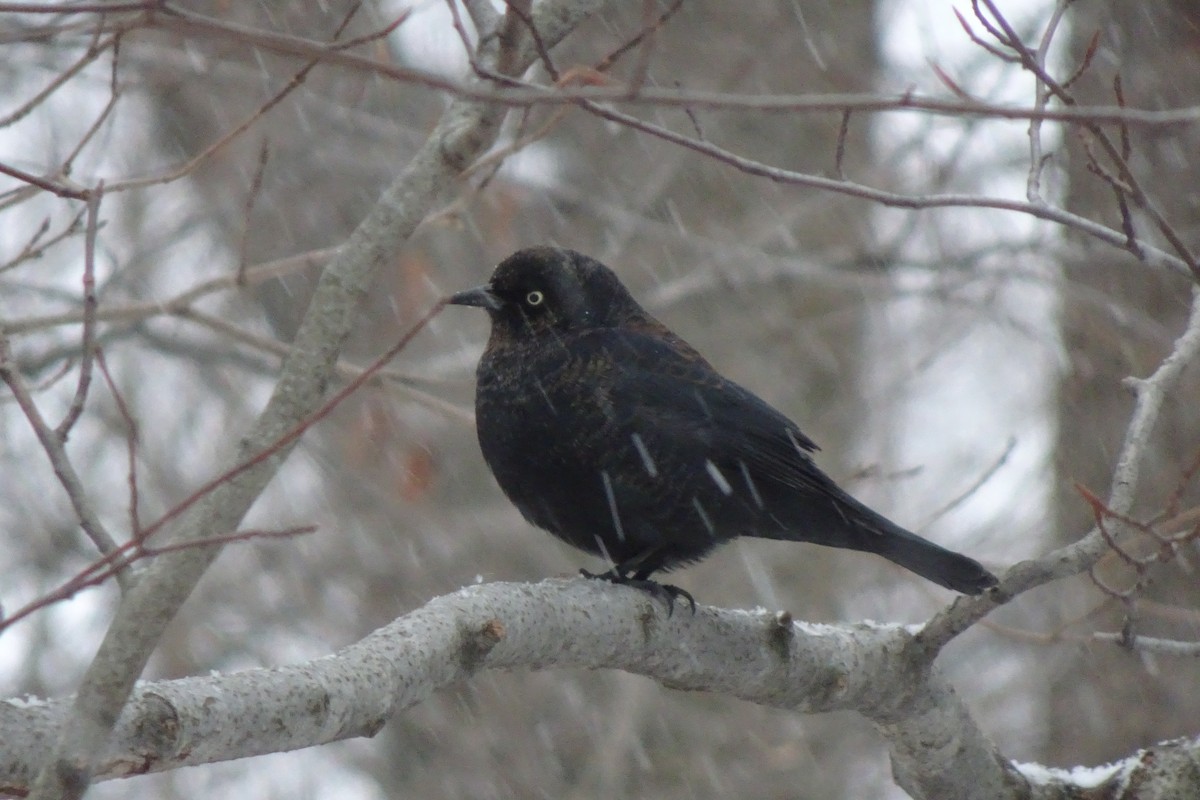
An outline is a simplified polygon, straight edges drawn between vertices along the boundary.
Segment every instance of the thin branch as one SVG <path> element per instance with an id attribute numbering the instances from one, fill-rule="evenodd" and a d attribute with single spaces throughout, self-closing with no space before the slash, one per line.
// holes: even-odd
<path id="1" fill-rule="evenodd" d="M 97 322 L 124 323 L 139 322 L 158 316 L 175 314 L 207 296 L 219 292 L 251 286 L 273 279 L 282 277 L 298 270 L 323 266 L 337 253 L 336 248 L 326 248 L 290 256 L 246 269 L 240 276 L 235 268 L 228 273 L 202 282 L 170 298 L 120 306 L 106 306 L 96 311 Z M 61 326 L 81 324 L 83 320 L 82 312 L 62 313 L 0 321 L 0 331 L 12 335 Z"/>
<path id="2" fill-rule="evenodd" d="M 252 529 L 211 536 L 184 542 L 176 542 L 161 546 L 150 546 L 132 540 L 121 545 L 118 549 L 95 561 L 61 585 L 37 598 L 9 615 L 0 617 L 0 634 L 22 620 L 37 612 L 73 597 L 84 590 L 102 585 L 113 578 L 129 573 L 130 568 L 142 561 L 186 549 L 245 542 L 256 539 L 290 538 L 295 536 L 314 532 L 317 528 L 313 526 L 300 526 L 278 530 Z"/>
<path id="3" fill-rule="evenodd" d="M 298 439 L 311 427 L 329 414 L 337 406 L 371 379 L 410 343 L 415 336 L 442 310 L 448 299 L 439 301 L 402 335 L 392 347 L 316 409 L 301 419 L 267 446 L 204 484 L 146 528 L 141 535 L 143 539 L 150 537 L 168 523 L 177 518 L 203 498 L 248 470 L 266 461 L 287 448 Z"/>
<path id="4" fill-rule="evenodd" d="M 388 186 L 321 275 L 270 399 L 240 443 L 234 463 L 240 464 L 293 432 L 297 423 L 322 406 L 330 376 L 359 313 L 360 302 L 395 253 L 429 211 L 442 191 L 494 140 L 506 113 L 500 105 L 452 102 L 429 137 Z M 121 603 L 74 696 L 53 749 L 33 785 L 31 800 L 69 800 L 80 797 L 90 783 L 93 764 L 106 752 L 108 739 L 142 671 L 165 629 L 222 549 L 218 545 L 184 549 L 153 560 Z M 176 526 L 174 541 L 189 541 L 211 535 L 211 531 L 235 530 L 290 451 L 287 445 L 217 488 Z M 547 42 L 557 43 L 589 15 L 600 10 L 605 0 L 573 0 L 567 3 L 539 3 L 538 24 Z M 494 64 L 499 54 L 499 44 L 481 42 L 485 63 Z M 513 70 L 527 67 L 533 56 L 524 56 Z"/>
<path id="5" fill-rule="evenodd" d="M 953 12 L 961 26 L 971 41 L 995 58 L 1006 63 L 1019 63 L 1019 58 L 980 37 L 959 10 L 955 8 Z M 975 12 L 978 17 L 978 9 L 975 5 Z"/>
<path id="6" fill-rule="evenodd" d="M 580 105 L 595 115 L 627 126 L 711 157 L 718 161 L 748 174 L 764 177 L 779 183 L 810 187 L 873 201 L 887 206 L 916 209 L 947 207 L 979 207 L 1018 212 L 1065 226 L 1122 249 L 1128 249 L 1126 237 L 1121 233 L 1093 221 L 1053 206 L 1021 200 L 966 194 L 909 195 L 890 192 L 857 183 L 783 169 L 744 157 L 706 141 L 701 141 L 608 107 L 582 100 Z M 1181 258 L 1144 244 L 1134 253 L 1143 263 L 1193 277 L 1189 265 Z"/>
<path id="7" fill-rule="evenodd" d="M 21 408 L 47 456 L 60 484 L 66 492 L 82 528 L 100 552 L 107 555 L 116 551 L 118 546 L 99 518 L 87 497 L 81 481 L 64 449 L 63 442 L 47 424 L 29 391 L 24 379 L 16 369 L 13 362 L 11 349 L 8 337 L 0 333 L 0 377 L 9 387 L 17 403 Z M 119 572 L 117 576 L 122 589 L 128 589 L 130 581 L 127 572 Z"/>
<path id="8" fill-rule="evenodd" d="M 78 233 L 80 229 L 80 223 L 86 213 L 86 204 L 83 209 L 79 210 L 67 225 L 60 231 L 47 238 L 43 238 L 49 230 L 51 225 L 49 217 L 45 218 L 38 228 L 18 253 L 6 262 L 0 265 L 0 273 L 16 268 L 27 261 L 39 258 L 54 245 Z"/>
<path id="9" fill-rule="evenodd" d="M 131 538 L 137 540 L 144 539 L 139 512 L 139 497 L 137 473 L 137 445 L 139 436 L 137 423 L 131 413 L 108 368 L 102 349 L 96 348 L 96 360 L 110 392 L 113 397 L 126 428 L 127 460 L 127 481 L 129 489 L 129 510 Z"/>
<path id="10" fill-rule="evenodd" d="M 198 154 L 177 167 L 160 174 L 141 178 L 128 179 L 113 183 L 109 188 L 109 192 L 121 192 L 174 182 L 189 175 L 253 126 L 286 98 L 304 82 L 311 70 L 319 64 L 319 60 L 313 59 L 300 68 L 283 87 L 258 108 Z"/>
<path id="11" fill-rule="evenodd" d="M 57 16 L 76 14 L 107 14 L 152 11 L 163 5 L 162 0 L 144 0 L 140 2 L 82 3 L 63 4 L 59 3 L 0 3 L 0 13 L 50 14 Z"/>
<path id="12" fill-rule="evenodd" d="M 99 207 L 105 187 L 101 181 L 89 195 L 86 209 L 87 217 L 84 243 L 83 312 L 80 371 L 74 396 L 63 419 L 53 432 L 62 444 L 67 441 L 70 431 L 82 413 L 91 383 L 96 345 L 95 337 L 97 300 L 95 288 L 95 247 L 98 227 Z"/>
<path id="13" fill-rule="evenodd" d="M 0 163 L 0 173 L 4 174 L 65 199 L 87 200 L 88 191 L 86 188 L 75 185 L 69 185 L 67 181 L 62 181 L 49 177 L 35 175 L 12 165 Z"/>
<path id="14" fill-rule="evenodd" d="M 466 8 L 474 26 L 481 36 L 496 29 L 500 22 L 501 16 L 489 0 L 463 0 L 463 4 Z"/>
<path id="15" fill-rule="evenodd" d="M 1027 179 L 1026 198 L 1032 202 L 1041 202 L 1041 178 L 1048 157 L 1043 154 L 1041 135 L 1043 121 L 1039 119 L 1030 120 L 1028 136 L 1030 145 L 1030 167 Z M 1035 62 L 1044 70 L 1048 53 L 1061 21 L 1071 0 L 1058 0 L 1034 56 Z M 1049 89 L 1035 74 L 1035 97 L 1034 108 L 1040 111 L 1045 109 L 1051 94 Z"/>
<path id="16" fill-rule="evenodd" d="M 25 117 L 44 102 L 48 98 L 118 41 L 120 36 L 119 32 L 110 36 L 98 45 L 88 48 L 76 62 L 59 72 L 50 83 L 21 106 L 0 119 L 0 128 L 11 126 Z M 4 13 L 6 9 L 0 3 L 0 13 Z M 59 6 L 59 13 L 65 11 L 65 7 Z"/>
<path id="17" fill-rule="evenodd" d="M 459 423 L 474 426 L 475 417 L 472 412 L 420 388 L 420 384 L 429 382 L 398 371 L 381 370 L 368 377 L 367 383 L 378 382 L 394 385 L 402 390 L 405 396 L 418 404 L 438 412 L 447 418 Z M 277 340 L 255 334 L 223 319 L 191 308 L 176 311 L 176 316 L 195 323 L 229 338 L 280 358 L 285 358 L 290 350 L 288 345 Z M 339 361 L 335 368 L 337 376 L 348 381 L 360 381 L 365 370 L 359 366 Z"/>
<path id="18" fill-rule="evenodd" d="M 246 198 L 243 204 L 242 215 L 242 228 L 238 240 L 238 263 L 236 273 L 236 281 L 239 286 L 245 286 L 247 265 L 246 256 L 249 240 L 253 211 L 261 190 L 266 168 L 270 155 L 269 142 L 265 137 L 261 143 L 256 166 Z"/>
<path id="19" fill-rule="evenodd" d="M 1104 533 L 1096 527 L 1078 541 L 1035 559 L 1016 564 L 1004 574 L 998 587 L 978 597 L 960 597 L 926 624 L 913 641 L 931 658 L 949 641 L 999 606 L 1035 587 L 1086 571 L 1108 551 Z M 1140 484 L 1141 467 L 1150 452 L 1149 439 L 1157 423 L 1164 399 L 1177 385 L 1184 368 L 1200 359 L 1200 286 L 1193 289 L 1192 308 L 1186 328 L 1176 340 L 1171 351 L 1150 377 L 1143 380 L 1129 379 L 1136 396 L 1135 407 L 1119 454 L 1107 507 L 1118 514 L 1127 515 Z"/>
<path id="20" fill-rule="evenodd" d="M 985 471 L 965 490 L 938 509 L 923 523 L 922 528 L 932 524 L 965 502 L 977 492 L 1007 463 L 1008 459 L 1017 446 L 1017 437 L 1010 437 L 1007 442 L 1003 451 Z"/>
<path id="21" fill-rule="evenodd" d="M 613 51 L 594 67 L 598 72 L 606 72 L 620 59 L 630 51 L 641 46 L 644 39 L 654 36 L 680 9 L 683 4 L 683 0 L 675 0 L 649 24 L 644 24 L 637 34 Z M 636 97 L 645 96 L 645 88 L 631 94 Z M 695 104 L 683 103 L 684 107 Z"/>
<path id="22" fill-rule="evenodd" d="M 1200 658 L 1200 642 L 1188 642 L 1143 636 L 1129 637 L 1123 633 L 1095 632 L 1092 638 L 1098 641 L 1113 642 L 1132 651 L 1177 657 Z"/>
<path id="23" fill-rule="evenodd" d="M 93 122 L 80 138 L 72 150 L 63 161 L 59 170 L 60 174 L 67 176 L 71 174 L 75 160 L 87 145 L 96 135 L 115 109 L 121 95 L 119 86 L 118 75 L 121 36 L 123 32 L 118 32 L 113 38 L 112 50 L 113 54 L 110 69 L 109 92 L 109 98 L 104 107 Z"/>
<path id="24" fill-rule="evenodd" d="M 324 64 L 364 71 L 405 83 L 420 85 L 463 99 L 518 107 L 573 104 L 585 100 L 653 107 L 682 107 L 779 112 L 817 112 L 840 113 L 846 109 L 867 112 L 922 112 L 956 117 L 969 116 L 1016 120 L 1040 119 L 1076 123 L 1106 124 L 1124 122 L 1132 126 L 1165 127 L 1200 124 L 1200 105 L 1169 109 L 1125 109 L 1115 106 L 1082 106 L 1037 110 L 1027 107 L 949 100 L 906 92 L 894 95 L 866 94 L 782 95 L 761 95 L 688 90 L 649 86 L 631 96 L 626 86 L 581 85 L 560 90 L 507 78 L 508 88 L 457 80 L 428 72 L 339 51 L 337 47 L 289 35 L 255 29 L 198 14 L 168 5 L 167 12 L 147 19 L 146 26 L 188 34 L 221 36 L 292 57 L 320 60 Z M 665 18 L 682 4 L 677 0 L 659 19 Z M 637 37 L 627 45 L 634 48 L 641 40 Z"/>
<path id="25" fill-rule="evenodd" d="M 852 113 L 849 109 L 842 112 L 835 148 L 835 154 L 834 177 L 840 181 L 846 181 L 846 176 L 844 170 L 844 161 L 847 137 L 849 132 Z M 698 136 L 699 140 L 704 137 Z"/>
<path id="26" fill-rule="evenodd" d="M 1117 166 L 1121 183 L 1129 187 L 1131 198 L 1154 222 L 1159 231 L 1189 268 L 1195 280 L 1200 281 L 1200 263 L 1162 213 L 1141 186 L 1122 152 L 1099 125 L 1093 122 L 1083 124 L 1100 144 L 1108 158 Z M 986 5 L 996 22 L 1003 30 L 1003 34 L 993 28 L 988 28 L 997 39 L 1009 46 L 1021 57 L 1022 66 L 1033 74 L 1044 84 L 1048 91 L 1068 105 L 1076 105 L 1075 100 L 1064 87 L 1052 78 L 1036 57 L 1023 43 L 1009 22 L 999 11 L 992 0 L 976 0 L 977 17 L 986 23 L 986 18 L 978 10 L 978 1 Z"/>
<path id="27" fill-rule="evenodd" d="M 637 49 L 637 55 L 631 67 L 628 83 L 631 94 L 636 94 L 646 85 L 657 38 L 659 27 L 656 23 L 654 12 L 655 0 L 643 0 L 641 34 L 641 42 Z"/>

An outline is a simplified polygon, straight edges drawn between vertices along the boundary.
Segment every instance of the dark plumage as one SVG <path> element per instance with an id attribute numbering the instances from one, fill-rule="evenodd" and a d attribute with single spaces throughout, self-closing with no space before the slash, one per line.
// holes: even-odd
<path id="1" fill-rule="evenodd" d="M 477 369 L 477 430 L 482 453 L 503 491 L 529 521 L 574 546 L 612 562 L 613 568 L 599 577 L 664 593 L 669 601 L 685 592 L 650 581 L 651 574 L 701 559 L 718 545 L 739 535 L 807 542 L 876 553 L 946 588 L 975 595 L 996 584 L 995 577 L 974 560 L 942 548 L 903 529 L 849 496 L 815 465 L 810 455 L 818 447 L 791 421 L 749 391 L 721 376 L 688 344 L 643 310 L 607 266 L 565 248 L 537 247 L 519 251 L 499 264 L 487 285 L 453 295 L 449 303 L 485 308 L 491 318 L 491 335 Z"/>

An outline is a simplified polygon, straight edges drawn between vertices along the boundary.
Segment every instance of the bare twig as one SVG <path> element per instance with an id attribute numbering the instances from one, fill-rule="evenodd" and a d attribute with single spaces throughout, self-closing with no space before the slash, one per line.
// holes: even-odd
<path id="1" fill-rule="evenodd" d="M 1200 658 L 1200 642 L 1188 642 L 1143 636 L 1128 637 L 1124 632 L 1119 633 L 1097 632 L 1091 637 L 1098 641 L 1113 642 L 1134 651 L 1177 657 Z"/>
<path id="2" fill-rule="evenodd" d="M 413 376 L 390 370 L 379 370 L 368 382 L 375 380 L 400 387 L 405 395 L 418 404 L 431 409 L 456 422 L 474 426 L 474 416 L 472 412 L 420 388 L 421 381 Z M 233 340 L 281 358 L 287 357 L 289 346 L 277 340 L 255 334 L 223 319 L 191 308 L 178 310 L 175 315 L 205 327 Z M 362 377 L 363 368 L 340 361 L 336 367 L 336 375 L 348 381 L 355 381 Z"/>
<path id="3" fill-rule="evenodd" d="M 842 113 L 846 109 L 865 112 L 914 111 L 960 117 L 965 116 L 1019 120 L 1039 119 L 1076 123 L 1108 124 L 1122 121 L 1132 126 L 1159 127 L 1200 123 L 1200 105 L 1163 110 L 1125 109 L 1115 106 L 1079 106 L 1038 111 L 1033 108 L 925 97 L 910 91 L 897 94 L 760 95 L 687 90 L 648 86 L 632 96 L 625 86 L 579 85 L 559 91 L 506 77 L 504 85 L 474 84 L 342 51 L 337 46 L 275 32 L 253 29 L 167 5 L 167 13 L 150 16 L 145 25 L 186 33 L 230 38 L 278 53 L 371 73 L 405 83 L 420 85 L 463 99 L 517 106 L 574 104 L 581 100 L 631 104 L 649 107 L 686 107 L 711 109 Z M 640 34 L 614 53 L 619 54 L 640 44 Z M 677 0 L 658 19 L 663 21 L 682 5 Z"/>
<path id="4" fill-rule="evenodd" d="M 1098 50 L 1100 41 L 1100 31 L 1096 30 L 1093 34 L 1085 53 L 1075 71 L 1063 81 L 1063 88 L 1068 89 L 1085 74 L 1090 67 Z"/>
<path id="5" fill-rule="evenodd" d="M 316 526 L 300 526 L 278 530 L 252 529 L 217 535 L 184 542 L 176 542 L 161 546 L 148 546 L 141 542 L 132 540 L 120 546 L 117 550 L 90 564 L 79 573 L 51 591 L 46 593 L 7 616 L 0 617 L 0 633 L 36 612 L 68 599 L 89 588 L 100 586 L 111 579 L 128 573 L 130 568 L 139 562 L 161 555 L 186 549 L 250 541 L 254 539 L 288 538 L 313 532 Z"/>
<path id="6" fill-rule="evenodd" d="M 335 248 L 311 251 L 283 258 L 246 269 L 242 276 L 244 280 L 240 283 L 236 270 L 202 282 L 172 297 L 162 300 L 118 306 L 107 306 L 98 310 L 95 317 L 98 322 L 127 323 L 139 322 L 157 316 L 175 314 L 211 294 L 261 283 L 303 269 L 323 266 L 336 252 Z M 8 334 L 25 333 L 59 326 L 80 324 L 83 320 L 81 312 L 69 312 L 0 322 L 0 330 Z"/>
<path id="7" fill-rule="evenodd" d="M 60 483 L 66 492 L 82 528 L 102 555 L 115 552 L 118 546 L 99 518 L 87 497 L 81 481 L 65 451 L 62 441 L 46 422 L 31 395 L 22 376 L 17 371 L 13 362 L 11 349 L 7 336 L 0 334 L 0 377 L 8 386 L 43 448 Z M 129 580 L 127 572 L 119 572 L 117 576 L 123 590 L 128 588 Z"/>
<path id="8" fill-rule="evenodd" d="M 281 89 L 238 124 L 209 145 L 202 151 L 182 164 L 169 170 L 148 177 L 128 179 L 113 183 L 109 188 L 109 192 L 121 192 L 174 182 L 189 175 L 253 126 L 300 86 L 319 61 L 314 59 L 305 64 Z"/>
<path id="9" fill-rule="evenodd" d="M 852 112 L 848 109 L 842 112 L 835 148 L 835 154 L 834 177 L 841 181 L 846 180 L 844 169 L 844 161 L 847 137 L 849 132 Z"/>
<path id="10" fill-rule="evenodd" d="M 99 206 L 105 190 L 101 181 L 89 195 L 87 205 L 87 218 L 84 245 L 83 302 L 83 315 L 80 372 L 74 396 L 63 419 L 53 432 L 60 442 L 66 443 L 71 429 L 82 413 L 91 382 L 94 362 L 97 300 L 95 290 L 95 246 L 98 227 Z"/>
<path id="11" fill-rule="evenodd" d="M 120 33 L 109 36 L 101 43 L 87 49 L 81 57 L 68 67 L 56 74 L 49 84 L 22 105 L 4 117 L 0 118 L 0 128 L 7 127 L 21 120 L 38 107 L 48 98 L 91 63 L 101 56 L 108 49 L 114 46 L 119 39 Z M 0 4 L 0 14 L 6 10 Z M 60 6 L 59 14 L 66 9 Z"/>
<path id="12" fill-rule="evenodd" d="M 706 141 L 700 141 L 639 118 L 590 101 L 580 101 L 581 105 L 591 113 L 709 156 L 718 161 L 748 174 L 761 176 L 777 182 L 820 189 L 877 202 L 887 206 L 916 209 L 947 207 L 974 207 L 1013 211 L 1054 222 L 1120 248 L 1128 250 L 1126 236 L 1096 222 L 1053 206 L 1012 199 L 966 194 L 907 195 L 883 190 L 857 183 L 783 169 L 744 157 Z M 1183 259 L 1143 243 L 1133 254 L 1148 265 L 1192 276 L 1188 263 Z"/>
<path id="13" fill-rule="evenodd" d="M 501 16 L 489 0 L 464 0 L 463 4 L 467 11 L 477 32 L 482 36 L 496 29 L 500 22 Z"/>
<path id="14" fill-rule="evenodd" d="M 966 501 L 988 482 L 1004 465 L 1016 447 L 1017 441 L 1016 437 L 1010 437 L 1003 451 L 995 460 L 968 488 L 933 513 L 924 523 L 922 527 L 932 524 L 943 517 Z"/>
<path id="15" fill-rule="evenodd" d="M 137 540 L 143 539 L 139 510 L 139 497 L 137 473 L 137 445 L 139 436 L 137 424 L 130 411 L 109 370 L 102 350 L 97 347 L 96 354 L 97 363 L 117 406 L 126 428 L 127 458 L 128 463 L 127 476 L 129 491 L 129 509 L 131 538 Z"/>
<path id="16" fill-rule="evenodd" d="M 254 174 L 243 205 L 241 233 L 238 238 L 238 263 L 236 273 L 236 281 L 239 286 L 246 286 L 246 272 L 247 266 L 246 257 L 253 210 L 261 190 L 267 164 L 270 155 L 269 142 L 265 137 L 261 144 Z"/>
<path id="17" fill-rule="evenodd" d="M 630 71 L 630 77 L 627 83 L 631 94 L 637 94 L 645 85 L 648 78 L 659 26 L 656 22 L 654 12 L 655 0 L 643 0 L 641 35 L 641 42 L 637 50 L 637 55 Z"/>
<path id="18" fill-rule="evenodd" d="M 86 188 L 75 185 L 70 185 L 65 181 L 33 174 L 12 165 L 0 163 L 0 172 L 30 185 L 44 190 L 65 199 L 87 200 L 88 192 Z"/>
<path id="19" fill-rule="evenodd" d="M 146 527 L 142 534 L 143 539 L 150 537 L 169 522 L 177 518 L 199 501 L 210 494 L 218 487 L 234 479 L 239 475 L 269 459 L 296 441 L 313 425 L 325 417 L 338 405 L 376 375 L 379 371 L 408 345 L 412 340 L 447 303 L 444 298 L 436 304 L 399 338 L 396 344 L 322 404 L 291 427 L 263 449 L 207 482 L 157 520 Z"/>
<path id="20" fill-rule="evenodd" d="M 992 56 L 1006 63 L 1019 63 L 1019 59 L 1005 50 L 990 43 L 978 35 L 962 13 L 956 7 L 953 11 L 960 25 L 972 42 L 983 49 Z M 976 5 L 975 12 L 978 17 L 978 10 Z"/>
<path id="21" fill-rule="evenodd" d="M 1028 135 L 1030 146 L 1030 165 L 1027 181 L 1026 194 L 1028 201 L 1036 203 L 1042 202 L 1041 191 L 1041 178 L 1048 156 L 1044 155 L 1041 136 L 1042 120 L 1033 118 L 1030 122 Z M 1047 57 L 1056 32 L 1071 0 L 1058 0 L 1050 19 L 1046 26 L 1037 50 L 1033 55 L 1035 61 L 1044 72 Z M 1051 94 L 1050 89 L 1035 74 L 1035 95 L 1034 108 L 1039 111 L 1045 109 Z"/>
<path id="22" fill-rule="evenodd" d="M 1129 196 L 1151 219 L 1161 234 L 1186 264 L 1194 279 L 1200 282 L 1200 262 L 1141 186 L 1129 165 L 1126 158 L 1099 124 L 1091 122 L 1083 124 L 1101 146 L 1107 156 L 1118 169 L 1120 183 L 1129 187 Z M 1035 55 L 1026 47 L 1008 21 L 999 11 L 992 0 L 976 0 L 976 15 L 1002 43 L 1012 48 L 1020 57 L 1022 66 L 1033 74 L 1046 88 L 1048 92 L 1068 105 L 1076 105 L 1075 100 L 1062 85 L 1051 77 Z M 977 8 L 980 1 L 986 6 L 1003 33 L 990 26 L 985 17 Z"/>
<path id="23" fill-rule="evenodd" d="M 51 3 L 0 3 L 0 13 L 52 14 L 56 16 L 74 14 L 101 14 L 105 15 L 143 11 L 153 11 L 162 5 L 161 0 L 144 0 L 140 2 L 78 3 L 67 4 Z"/>
<path id="24" fill-rule="evenodd" d="M 554 64 L 549 49 L 538 31 L 528 10 L 528 3 L 505 2 L 508 13 L 513 15 L 522 22 L 530 36 L 538 56 L 539 61 L 555 85 L 560 84 L 560 75 Z"/>
<path id="25" fill-rule="evenodd" d="M 1055 580 L 1084 572 L 1108 551 L 1105 534 L 1096 527 L 1078 541 L 1036 559 L 1016 564 L 1005 573 L 998 588 L 976 597 L 961 597 L 929 621 L 913 641 L 931 658 L 949 641 L 994 609 L 1028 590 Z M 1128 379 L 1136 397 L 1135 406 L 1119 455 L 1106 507 L 1116 514 L 1127 515 L 1140 484 L 1141 467 L 1150 452 L 1149 438 L 1157 423 L 1162 405 L 1168 393 L 1176 387 L 1184 368 L 1200 359 L 1200 286 L 1193 289 L 1192 308 L 1186 328 L 1175 342 L 1171 351 L 1148 379 Z"/>
<path id="26" fill-rule="evenodd" d="M 45 219 L 19 252 L 6 262 L 0 265 L 0 272 L 4 272 L 17 267 L 27 261 L 39 258 L 52 246 L 79 232 L 80 224 L 87 210 L 85 205 L 60 232 L 44 238 L 51 225 L 49 216 Z"/>
<path id="27" fill-rule="evenodd" d="M 234 530 L 275 473 L 292 447 L 271 444 L 298 436 L 296 426 L 325 404 L 327 383 L 357 317 L 359 303 L 395 251 L 424 218 L 443 189 L 494 140 L 505 111 L 495 104 L 451 103 L 429 138 L 388 186 L 321 276 L 270 400 L 238 446 L 238 474 L 226 480 L 180 521 L 174 541 L 190 541 L 210 535 L 213 530 Z M 73 698 L 56 743 L 33 785 L 31 800 L 78 798 L 86 789 L 119 715 L 166 627 L 222 549 L 213 545 L 186 549 L 154 559 L 123 599 Z M 602 0 L 573 0 L 569 3 L 539 3 L 538 20 L 547 42 L 556 43 L 602 5 Z M 498 43 L 481 43 L 486 63 L 495 64 L 500 50 Z M 261 458 L 252 469 L 239 466 L 249 458 Z M 513 70 L 526 66 L 533 58 L 524 54 Z"/>

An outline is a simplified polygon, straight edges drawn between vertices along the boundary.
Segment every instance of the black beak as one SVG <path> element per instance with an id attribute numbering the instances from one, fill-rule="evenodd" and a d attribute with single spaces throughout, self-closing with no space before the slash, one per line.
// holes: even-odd
<path id="1" fill-rule="evenodd" d="M 488 285 L 484 285 L 456 293 L 449 298 L 448 304 L 479 307 L 492 311 L 499 310 L 503 305 L 503 301 L 492 291 Z"/>

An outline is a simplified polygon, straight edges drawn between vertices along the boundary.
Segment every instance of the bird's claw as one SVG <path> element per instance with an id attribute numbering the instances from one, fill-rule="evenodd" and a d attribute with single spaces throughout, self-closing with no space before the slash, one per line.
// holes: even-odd
<path id="1" fill-rule="evenodd" d="M 666 603 L 668 610 L 668 617 L 673 615 L 676 599 L 681 598 L 686 599 L 694 616 L 696 609 L 696 604 L 692 595 L 687 591 L 677 586 L 669 584 L 664 584 L 648 579 L 622 575 L 612 570 L 600 573 L 594 573 L 582 568 L 579 573 L 584 577 L 596 580 L 604 580 L 617 585 L 624 585 L 639 589 Z"/>

